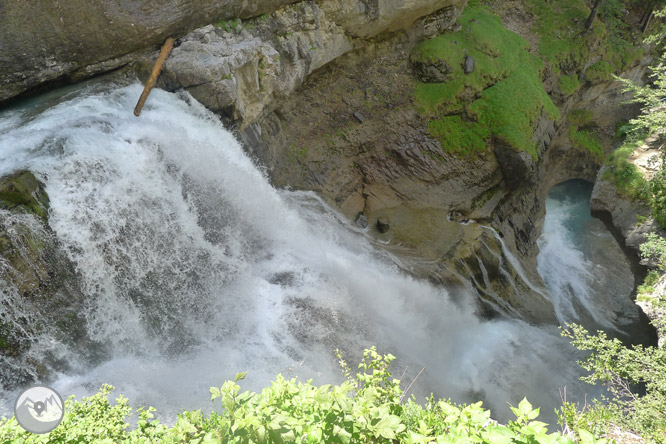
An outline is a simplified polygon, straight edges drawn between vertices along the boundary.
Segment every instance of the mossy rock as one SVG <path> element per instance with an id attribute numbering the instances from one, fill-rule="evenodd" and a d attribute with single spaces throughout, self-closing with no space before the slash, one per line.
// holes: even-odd
<path id="1" fill-rule="evenodd" d="M 14 283 L 20 294 L 26 295 L 33 292 L 43 283 L 48 280 L 48 265 L 46 259 L 47 251 L 43 233 L 35 233 L 28 224 L 19 222 L 6 226 L 0 223 L 0 254 L 11 268 L 2 273 L 6 279 Z M 42 185 L 30 171 L 22 170 L 0 178 L 0 209 L 8 210 L 15 214 L 26 214 L 33 215 L 39 218 L 45 226 L 47 221 L 49 205 L 49 199 Z"/>
<path id="2" fill-rule="evenodd" d="M 459 19 L 461 27 L 457 32 L 444 34 L 419 44 L 410 55 L 411 63 L 423 81 L 424 65 L 432 69 L 445 65 L 450 68 L 444 81 L 417 84 L 414 93 L 416 107 L 428 120 L 429 134 L 440 141 L 443 151 L 464 155 L 469 155 L 483 151 L 492 145 L 492 139 L 500 139 L 515 150 L 527 152 L 534 160 L 540 154 L 533 138 L 535 125 L 545 116 L 553 121 L 560 118 L 559 112 L 543 87 L 541 78 L 544 65 L 540 59 L 529 52 L 529 43 L 520 36 L 504 27 L 500 18 L 489 9 L 477 5 L 466 9 Z M 473 72 L 465 72 L 464 63 L 467 57 L 474 57 L 475 65 Z"/>
<path id="3" fill-rule="evenodd" d="M 19 211 L 36 215 L 46 222 L 48 216 L 49 200 L 43 186 L 30 171 L 22 170 L 0 179 L 0 208 L 15 211 Z"/>

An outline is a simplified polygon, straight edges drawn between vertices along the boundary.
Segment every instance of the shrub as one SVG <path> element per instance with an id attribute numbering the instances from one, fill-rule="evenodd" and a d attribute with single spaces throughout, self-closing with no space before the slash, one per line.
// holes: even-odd
<path id="1" fill-rule="evenodd" d="M 392 378 L 388 368 L 394 357 L 390 355 L 381 355 L 372 347 L 367 349 L 354 377 L 344 360 L 339 360 L 347 379 L 340 385 L 313 385 L 311 381 L 303 382 L 278 376 L 272 384 L 259 392 L 242 392 L 238 383 L 246 376 L 243 372 L 220 387 L 211 387 L 211 398 L 222 409 L 207 416 L 198 411 L 181 413 L 173 427 L 166 427 L 153 419 L 153 409 L 140 410 L 137 427 L 131 430 L 126 420 L 132 413 L 126 398 L 118 397 L 114 406 L 107 399 L 112 387 L 105 385 L 99 393 L 79 401 L 67 399 L 65 418 L 58 428 L 46 435 L 33 435 L 20 428 L 14 418 L 0 422 L 0 442 L 53 443 L 154 443 L 332 443 L 495 443 L 502 444 L 517 443 L 572 444 L 572 440 L 558 433 L 548 433 L 546 424 L 537 420 L 539 413 L 525 398 L 513 409 L 516 419 L 503 426 L 490 419 L 490 411 L 483 409 L 481 402 L 468 405 L 457 405 L 445 400 L 435 400 L 432 396 L 422 405 L 407 397 L 398 380 Z M 590 433 L 580 430 L 579 435 L 585 444 L 593 444 Z"/>

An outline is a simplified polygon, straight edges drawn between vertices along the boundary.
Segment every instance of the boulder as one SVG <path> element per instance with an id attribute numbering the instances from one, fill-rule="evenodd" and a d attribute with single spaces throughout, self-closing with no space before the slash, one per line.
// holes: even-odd
<path id="1" fill-rule="evenodd" d="M 475 67 L 475 61 L 473 57 L 469 55 L 466 55 L 463 63 L 463 67 L 465 74 L 469 74 L 473 72 Z"/>

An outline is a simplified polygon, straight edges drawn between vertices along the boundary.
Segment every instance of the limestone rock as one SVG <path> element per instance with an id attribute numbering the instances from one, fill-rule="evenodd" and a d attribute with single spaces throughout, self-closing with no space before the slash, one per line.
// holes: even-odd
<path id="1" fill-rule="evenodd" d="M 0 102 L 45 83 L 57 80 L 78 80 L 123 66 L 141 57 L 147 52 L 157 50 L 167 36 L 181 37 L 193 30 L 221 20 L 254 18 L 280 10 L 284 33 L 280 37 L 286 40 L 284 52 L 310 61 L 304 65 L 297 63 L 296 72 L 289 77 L 296 77 L 322 66 L 335 52 L 332 48 L 349 50 L 353 39 L 370 37 L 407 28 L 417 19 L 437 12 L 437 16 L 424 25 L 431 32 L 439 32 L 449 25 L 466 4 L 466 0 L 376 0 L 371 2 L 359 0 L 322 0 L 312 1 L 284 0 L 253 0 L 247 1 L 225 0 L 166 0 L 158 2 L 140 2 L 132 0 L 116 0 L 93 2 L 83 0 L 37 1 L 1 0 L 0 5 L 0 42 L 12 42 L 3 46 L 0 56 Z M 195 54 L 207 59 L 209 64 L 216 51 Z M 315 15 L 302 13 L 307 9 L 320 11 Z M 303 9 L 283 8 L 293 4 Z"/>
<path id="2" fill-rule="evenodd" d="M 494 152 L 506 183 L 511 188 L 516 189 L 533 185 L 537 183 L 537 166 L 535 160 L 530 154 L 523 150 L 516 149 L 504 141 L 496 138 L 494 145 Z"/>
<path id="3" fill-rule="evenodd" d="M 463 67 L 465 74 L 469 74 L 473 72 L 475 67 L 475 61 L 473 57 L 468 55 L 464 58 Z"/>
<path id="4" fill-rule="evenodd" d="M 603 167 L 599 172 L 593 190 L 590 203 L 592 212 L 600 216 L 606 215 L 612 224 L 620 233 L 624 239 L 627 246 L 633 249 L 638 256 L 638 249 L 641 243 L 645 242 L 647 233 L 661 231 L 653 219 L 649 218 L 650 212 L 649 208 L 643 203 L 631 200 L 619 194 L 614 184 L 604 179 L 604 174 L 608 167 Z M 637 216 L 648 217 L 644 223 L 639 223 Z"/>
<path id="5" fill-rule="evenodd" d="M 197 30 L 186 36 L 165 63 L 162 81 L 169 90 L 184 87 L 198 100 L 210 109 L 219 112 L 231 121 L 249 123 L 254 120 L 279 99 L 288 95 L 304 82 L 307 75 L 353 48 L 352 41 L 339 26 L 330 21 L 315 2 L 303 2 L 280 10 L 266 19 L 257 20 L 251 34 L 247 29 L 237 33 L 229 33 L 211 25 Z"/>
<path id="6" fill-rule="evenodd" d="M 168 35 L 178 37 L 196 28 L 223 19 L 255 17 L 297 0 L 258 0 L 248 1 L 222 0 L 218 1 L 200 0 L 166 0 L 158 2 L 143 2 L 131 0 L 114 0 L 101 2 L 82 0 L 38 0 L 27 2 L 16 0 L 1 0 L 0 5 L 0 42 L 9 43 L 2 46 L 0 58 L 0 102 L 43 83 L 66 77 L 85 77 L 124 65 L 137 56 L 128 56 L 139 51 L 157 49 Z"/>

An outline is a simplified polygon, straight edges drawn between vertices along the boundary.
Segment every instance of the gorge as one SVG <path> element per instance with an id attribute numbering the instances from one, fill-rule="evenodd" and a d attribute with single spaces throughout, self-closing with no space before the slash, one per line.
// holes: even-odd
<path id="1" fill-rule="evenodd" d="M 47 382 L 64 394 L 88 395 L 109 382 L 139 405 L 154 405 L 163 421 L 171 423 L 181 410 L 201 408 L 210 387 L 248 370 L 247 387 L 260 388 L 277 373 L 324 382 L 340 381 L 334 349 L 355 363 L 364 348 L 374 345 L 399 357 L 395 365 L 408 381 L 425 368 L 412 392 L 420 398 L 430 393 L 459 402 L 484 401 L 498 421 L 511 419 L 510 407 L 527 395 L 552 425 L 565 386 L 568 400 L 583 400 L 603 392 L 578 380 L 583 373 L 575 361 L 583 356 L 561 337 L 557 326 L 574 321 L 633 343 L 655 344 L 656 334 L 631 298 L 640 280 L 636 244 L 618 242 L 601 221 L 590 217 L 590 202 L 612 222 L 615 202 L 600 192 L 602 156 L 576 144 L 577 135 L 596 132 L 603 155 L 611 151 L 615 127 L 637 113 L 616 81 L 589 77 L 569 95 L 550 64 L 526 73 L 510 70 L 484 75 L 484 55 L 500 64 L 532 63 L 537 46 L 528 27 L 540 18 L 521 2 L 496 2 L 498 17 L 476 2 L 404 2 L 387 9 L 384 2 L 308 2 L 242 7 L 231 17 L 182 36 L 139 120 L 130 114 L 150 60 L 138 46 L 58 70 L 11 82 L 13 96 L 42 82 L 90 74 L 133 61 L 128 69 L 32 97 L 15 99 L 0 112 L 0 177 L 28 170 L 39 180 L 28 194 L 49 196 L 41 211 L 1 207 L 3 247 L 2 269 L 0 415 L 9 415 L 18 389 L 33 381 Z M 481 29 L 493 29 L 514 46 L 495 48 L 488 42 L 474 56 L 482 86 L 466 84 L 456 99 L 425 112 L 413 88 L 455 81 L 467 68 L 420 59 L 417 45 L 444 36 L 461 46 Z M 487 93 L 506 86 L 518 73 L 527 85 L 537 75 L 539 100 L 523 114 L 529 117 L 529 150 L 514 149 L 510 122 L 491 122 Z M 437 133 L 431 122 L 451 118 L 472 133 L 487 122 L 487 148 L 470 154 L 447 149 L 443 141 L 455 131 Z M 622 67 L 621 75 L 643 82 L 650 59 L 647 54 Z M 579 76 L 599 61 L 589 53 Z M 378 218 L 389 220 L 389 232 L 376 230 Z M 205 10 L 198 27 L 220 14 Z M 446 106 L 453 114 L 437 115 Z"/>

